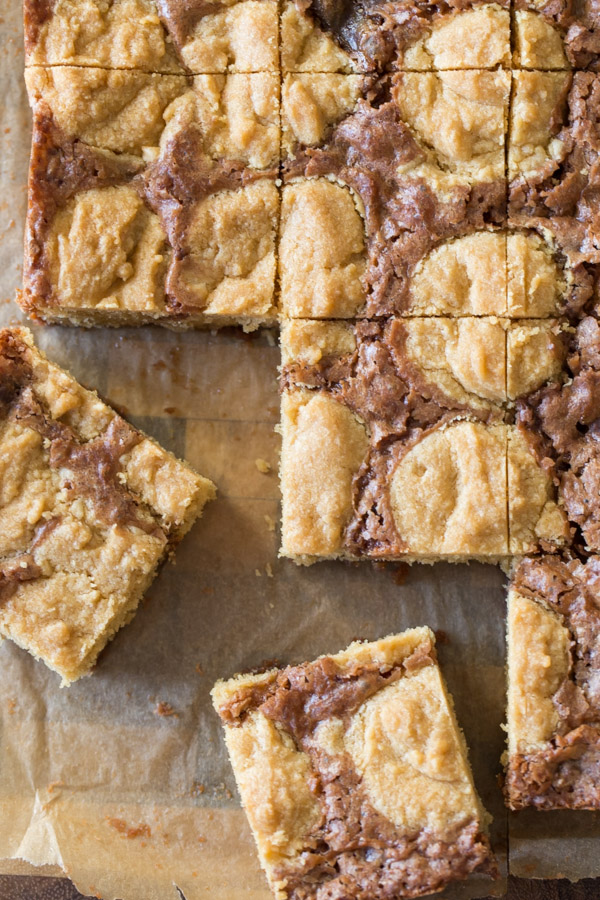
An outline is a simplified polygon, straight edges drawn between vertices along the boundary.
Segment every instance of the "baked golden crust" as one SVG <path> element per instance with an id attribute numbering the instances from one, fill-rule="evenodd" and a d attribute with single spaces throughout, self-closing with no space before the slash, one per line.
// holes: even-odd
<path id="1" fill-rule="evenodd" d="M 295 557 L 336 556 L 343 552 L 343 532 L 352 515 L 352 480 L 367 453 L 368 441 L 366 429 L 349 410 L 327 396 L 300 391 L 282 398 L 282 433 L 281 478 L 283 499 L 282 506 L 282 554 Z"/>
<path id="2" fill-rule="evenodd" d="M 510 755 L 541 748 L 554 733 L 559 721 L 559 715 L 551 699 L 568 673 L 570 636 L 557 614 L 544 605 L 511 589 L 508 596 L 508 701 L 507 712 L 509 725 L 508 738 L 508 751 Z"/>
<path id="3" fill-rule="evenodd" d="M 300 145 L 307 147 L 323 144 L 332 126 L 352 112 L 366 88 L 366 81 L 362 76 L 352 75 L 299 73 L 286 75 L 282 84 L 282 156 L 292 156 Z"/>
<path id="4" fill-rule="evenodd" d="M 335 40 L 332 36 L 326 33 L 313 18 L 302 14 L 293 0 L 283 0 L 280 26 L 281 62 L 283 73 L 302 73 L 306 72 L 325 73 L 345 73 L 360 72 L 361 69 Z"/>
<path id="5" fill-rule="evenodd" d="M 158 146 L 165 126 L 164 115 L 168 105 L 187 89 L 187 80 L 184 76 L 155 75 L 139 71 L 62 66 L 32 66 L 25 69 L 25 79 L 30 103 L 35 117 L 52 116 L 58 128 L 66 135 L 70 135 L 90 145 L 114 152 L 142 156 Z"/>
<path id="6" fill-rule="evenodd" d="M 215 486 L 123 421 L 93 393 L 82 388 L 72 377 L 48 361 L 35 347 L 29 331 L 17 328 L 0 331 L 0 353 L 2 389 L 0 503 L 0 633 L 19 644 L 60 674 L 65 685 L 90 672 L 101 649 L 132 616 L 160 563 L 191 526 L 206 502 L 214 497 Z"/>
<path id="7" fill-rule="evenodd" d="M 496 3 L 487 3 L 471 9 L 457 10 L 436 19 L 415 42 L 409 45 L 396 63 L 398 69 L 421 71 L 438 70 L 489 69 L 499 67 L 510 68 L 511 61 L 510 40 L 510 12 Z"/>
<path id="8" fill-rule="evenodd" d="M 486 426 L 480 423 L 458 422 L 427 435 L 406 453 L 397 465 L 390 482 L 391 505 L 397 529 L 407 543 L 408 551 L 413 557 L 438 558 L 501 557 L 508 554 L 508 536 L 506 466 L 507 430 L 505 426 Z M 423 497 L 429 498 L 427 504 L 423 504 Z"/>
<path id="9" fill-rule="evenodd" d="M 276 897 L 313 896 L 299 891 L 326 885 L 334 889 L 341 869 L 346 890 L 352 890 L 358 877 L 365 896 L 421 896 L 490 863 L 489 848 L 475 864 L 461 865 L 470 855 L 468 834 L 475 833 L 485 847 L 486 816 L 473 786 L 464 738 L 460 731 L 433 651 L 434 635 L 428 628 L 418 628 L 371 643 L 353 643 L 344 652 L 296 667 L 217 682 L 212 692 L 213 702 L 224 723 L 226 741 L 242 799 L 257 845 L 260 859 Z M 352 797 L 342 791 L 336 806 L 337 839 L 329 838 L 329 795 L 320 782 L 321 770 L 334 764 L 341 786 L 352 780 Z M 287 718 L 287 710 L 296 700 L 296 684 L 306 694 L 305 709 L 315 703 L 322 712 L 314 722 L 309 714 Z M 350 803 L 360 808 L 360 834 L 350 836 L 352 818 L 339 812 Z M 378 861 L 371 872 L 368 852 L 375 822 L 377 826 Z M 326 867 L 310 866 L 310 856 L 318 840 L 319 854 L 332 864 Z M 431 846 L 440 841 L 447 862 L 454 861 L 457 867 L 439 865 Z M 462 852 L 457 849 L 459 835 L 464 841 Z M 288 678 L 289 696 L 281 681 Z M 396 847 L 404 855 L 395 858 Z"/>
<path id="10" fill-rule="evenodd" d="M 510 139 L 508 151 L 508 177 L 512 179 L 522 176 L 531 176 L 544 168 L 546 164 L 559 160 L 563 149 L 561 141 L 555 135 L 555 119 L 570 83 L 569 72 L 520 71 L 514 73 L 514 88 L 511 103 Z"/>
<path id="11" fill-rule="evenodd" d="M 404 172 L 408 178 L 422 177 L 437 193 L 461 183 L 487 182 L 505 178 L 504 148 L 511 79 L 510 73 L 501 70 L 493 72 L 479 71 L 453 71 L 401 74 L 396 77 L 393 90 L 393 96 L 403 120 L 413 131 L 426 159 L 409 165 Z"/>
<path id="12" fill-rule="evenodd" d="M 514 14 L 514 28 L 515 48 L 513 54 L 513 63 L 515 67 L 534 70 L 560 70 L 570 68 L 565 52 L 562 35 L 553 25 L 533 10 L 517 9 Z"/>

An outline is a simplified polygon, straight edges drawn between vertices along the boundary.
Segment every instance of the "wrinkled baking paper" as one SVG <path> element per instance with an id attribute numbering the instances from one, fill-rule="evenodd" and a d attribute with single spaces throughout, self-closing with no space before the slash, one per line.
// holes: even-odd
<path id="1" fill-rule="evenodd" d="M 104 651 L 93 676 L 60 690 L 58 677 L 8 640 L 0 649 L 0 872 L 66 872 L 82 893 L 125 900 L 197 900 L 268 900 L 269 895 L 240 804 L 209 691 L 215 680 L 274 658 L 289 664 L 341 649 L 356 637 L 371 639 L 426 623 L 438 631 L 440 660 L 470 747 L 476 783 L 487 809 L 493 814 L 492 839 L 505 873 L 508 821 L 497 780 L 503 747 L 505 578 L 497 568 L 481 566 L 383 566 L 322 563 L 306 569 L 277 558 L 279 502 L 277 475 L 279 439 L 274 430 L 278 416 L 276 335 L 267 331 L 248 336 L 238 332 L 176 334 L 153 328 L 120 331 L 36 328 L 36 339 L 48 355 L 114 404 L 134 423 L 216 482 L 220 493 L 179 549 L 175 564 L 165 566 L 133 620 Z M 13 323 L 23 318 L 12 298 L 20 284 L 30 119 L 24 90 L 20 0 L 4 0 L 0 14 L 1 193 L 0 198 L 0 323 Z M 513 824 L 515 872 L 529 877 L 563 873 L 573 878 L 600 874 L 600 853 L 589 837 L 600 832 L 599 817 L 541 814 Z M 481 878 L 446 892 L 447 896 L 465 898 L 504 893 L 505 884 Z M 269 462 L 270 472 L 259 472 L 256 459 Z"/>

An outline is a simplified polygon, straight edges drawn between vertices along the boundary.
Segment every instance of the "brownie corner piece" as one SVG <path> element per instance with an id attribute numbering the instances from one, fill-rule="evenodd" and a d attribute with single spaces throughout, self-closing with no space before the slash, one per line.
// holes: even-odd
<path id="1" fill-rule="evenodd" d="M 467 748 L 436 660 L 433 633 L 427 628 L 417 628 L 370 643 L 353 642 L 345 651 L 304 664 L 218 682 L 212 692 L 213 702 L 223 722 L 227 746 L 242 800 L 270 886 L 278 900 L 296 900 L 329 896 L 360 896 L 367 900 L 383 897 L 416 897 L 436 891 L 473 873 L 496 875 L 496 865 L 486 832 L 488 818 L 476 793 L 467 757 Z"/>
<path id="2" fill-rule="evenodd" d="M 29 81 L 35 113 L 29 183 L 23 306 L 28 313 L 45 321 L 61 321 L 88 326 L 140 325 L 149 322 L 180 328 L 241 324 L 247 330 L 275 322 L 276 235 L 279 211 L 279 196 L 271 159 L 279 144 L 277 97 L 269 74 L 197 76 L 195 87 L 167 76 L 64 69 L 59 74 Z M 154 80 L 173 82 L 173 91 L 162 97 L 165 104 L 171 99 L 165 136 L 159 127 L 148 136 L 153 144 L 149 160 L 142 157 L 146 129 L 138 123 L 124 130 L 119 104 L 109 98 L 106 127 L 95 130 L 77 108 L 76 91 L 61 90 L 73 74 L 93 98 L 104 101 L 115 79 L 137 98 L 150 91 L 155 101 Z M 229 115 L 216 120 L 205 108 L 213 102 L 224 107 L 257 103 L 241 137 Z M 246 157 L 239 158 L 242 148 L 237 144 L 233 161 L 221 158 L 235 140 L 234 131 L 245 146 Z M 113 143 L 126 130 L 136 145 L 130 149 Z M 269 166 L 253 170 L 251 162 Z M 131 119 L 125 102 L 126 125 Z"/>
<path id="3" fill-rule="evenodd" d="M 0 524 L 0 633 L 45 662 L 67 684 L 90 672 L 101 649 L 132 616 L 158 569 L 215 494 L 214 485 L 136 429 L 37 350 L 28 329 L 8 327 L 0 332 L 0 443 L 2 450 Z"/>
<path id="4" fill-rule="evenodd" d="M 66 65 L 138 70 L 157 73 L 205 73 L 279 71 L 278 46 L 278 0 L 217 0 L 213 3 L 182 3 L 178 0 L 113 0 L 108 4 L 102 0 L 24 0 L 26 65 Z"/>
<path id="5" fill-rule="evenodd" d="M 508 602 L 508 711 L 505 795 L 507 804 L 511 809 L 600 809 L 600 705 L 597 688 L 599 664 L 597 647 L 600 637 L 600 559 L 593 555 L 584 562 L 555 554 L 523 559 L 511 574 Z"/>

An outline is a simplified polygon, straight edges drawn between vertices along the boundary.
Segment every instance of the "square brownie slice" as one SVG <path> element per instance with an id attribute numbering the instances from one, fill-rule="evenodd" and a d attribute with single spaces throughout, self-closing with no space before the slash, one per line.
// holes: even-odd
<path id="1" fill-rule="evenodd" d="M 586 561 L 545 555 L 523 560 L 512 573 L 508 602 L 508 748 L 506 756 L 506 800 L 511 809 L 600 809 L 600 693 L 598 689 L 600 659 L 600 558 L 591 555 Z"/>
<path id="2" fill-rule="evenodd" d="M 160 566 L 216 493 L 214 485 L 124 421 L 94 393 L 85 389 L 37 350 L 27 329 L 15 328 L 0 330 L 0 445 L 2 449 L 0 523 L 0 634 L 16 642 L 61 675 L 65 685 L 90 672 L 101 649 L 132 616 Z"/>
<path id="3" fill-rule="evenodd" d="M 564 511 L 557 506 L 553 479 L 520 431 L 510 422 L 514 395 L 545 385 L 560 370 L 566 347 L 560 324 L 555 320 L 514 322 L 494 317 L 424 318 L 417 317 L 373 322 L 340 323 L 297 320 L 285 322 L 282 331 L 282 554 L 306 563 L 325 557 L 403 559 L 407 561 L 463 560 L 474 558 L 494 562 L 511 553 L 527 551 L 539 541 L 561 547 L 569 537 Z"/>
<path id="4" fill-rule="evenodd" d="M 400 72 L 385 81 L 344 74 L 302 73 L 285 75 L 282 91 L 282 135 L 283 183 L 279 254 L 281 309 L 289 317 L 342 318 L 453 312 L 451 306 L 464 306 L 457 314 L 468 314 L 472 292 L 474 314 L 506 314 L 506 220 L 505 135 L 507 124 L 510 74 L 504 71 Z M 435 289 L 431 298 L 411 310 L 409 283 L 431 255 L 445 244 L 448 258 L 456 254 L 456 265 L 441 265 L 445 289 Z M 446 295 L 462 294 L 442 308 Z"/>
<path id="5" fill-rule="evenodd" d="M 218 682 L 212 691 L 213 703 L 224 724 L 226 742 L 242 800 L 271 889 L 279 900 L 307 900 L 330 896 L 360 896 L 367 900 L 383 897 L 416 897 L 440 890 L 446 885 L 475 873 L 495 875 L 495 863 L 486 833 L 487 817 L 475 790 L 467 758 L 467 748 L 436 660 L 433 633 L 427 628 L 417 628 L 370 643 L 353 642 L 345 651 L 304 664 Z"/>
<path id="6" fill-rule="evenodd" d="M 198 327 L 240 324 L 249 329 L 275 321 L 275 243 L 279 214 L 279 195 L 276 185 L 280 140 L 278 75 L 266 73 L 197 76 L 193 78 L 69 67 L 27 69 L 27 84 L 35 115 L 30 177 L 23 304 L 27 311 L 44 320 L 87 325 L 132 325 L 152 322 L 175 327 Z"/>
<path id="7" fill-rule="evenodd" d="M 47 2 L 24 0 L 26 65 L 67 65 L 101 67 L 111 69 L 138 69 L 147 72 L 209 74 L 231 72 L 279 72 L 278 38 L 278 6 L 276 0 L 218 0 L 209 4 L 195 0 L 184 3 L 179 0 L 87 0 L 51 0 Z"/>

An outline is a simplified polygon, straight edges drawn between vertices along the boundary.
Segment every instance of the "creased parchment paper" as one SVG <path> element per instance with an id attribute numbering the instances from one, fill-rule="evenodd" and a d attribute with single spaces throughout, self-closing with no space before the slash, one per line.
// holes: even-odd
<path id="1" fill-rule="evenodd" d="M 268 895 L 208 693 L 214 681 L 272 658 L 294 663 L 340 649 L 357 637 L 370 639 L 424 623 L 439 631 L 439 657 L 469 743 L 477 786 L 493 818 L 492 839 L 505 872 L 508 823 L 497 781 L 504 742 L 504 578 L 499 570 L 481 565 L 420 567 L 324 564 L 305 569 L 277 559 L 279 502 L 277 474 L 279 439 L 274 430 L 278 416 L 276 335 L 265 332 L 249 336 L 236 332 L 176 334 L 156 329 L 114 331 L 36 328 L 36 339 L 49 356 L 99 392 L 134 422 L 216 482 L 220 493 L 179 549 L 175 565 L 166 565 L 131 625 L 122 630 L 101 657 L 94 675 L 62 690 L 57 676 L 8 641 L 0 649 L 0 872 L 65 872 L 83 893 L 126 900 L 167 900 L 184 895 L 187 900 L 267 900 Z M 11 298 L 20 285 L 30 119 L 24 90 L 20 0 L 3 0 L 0 16 L 1 153 L 0 158 L 0 324 L 23 318 Z M 531 877 L 565 874 L 573 878 L 600 874 L 599 817 L 540 814 L 510 821 L 514 872 Z M 447 897 L 502 895 L 506 882 L 477 881 L 449 890 Z M 265 474 L 256 467 L 256 459 L 268 460 L 272 470 Z"/>

